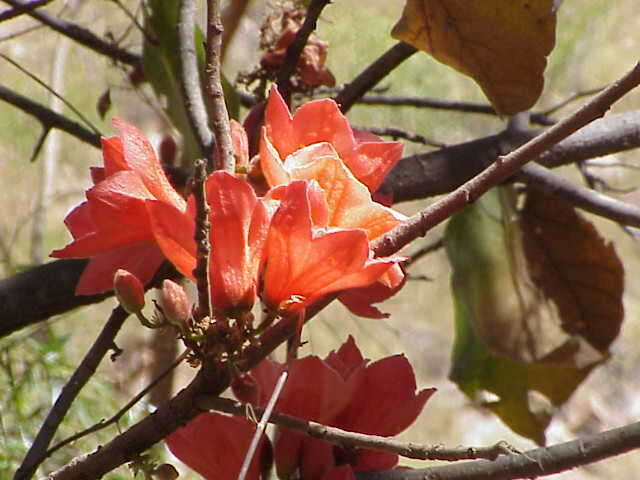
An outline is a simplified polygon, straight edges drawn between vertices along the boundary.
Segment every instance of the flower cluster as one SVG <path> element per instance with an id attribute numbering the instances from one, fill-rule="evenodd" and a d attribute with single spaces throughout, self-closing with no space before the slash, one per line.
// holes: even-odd
<path id="1" fill-rule="evenodd" d="M 371 363 L 363 357 L 353 338 L 349 337 L 339 350 L 332 352 L 324 359 L 312 356 L 294 360 L 289 366 L 289 376 L 276 407 L 278 412 L 360 433 L 389 437 L 397 435 L 414 422 L 435 389 L 427 389 L 417 392 L 413 370 L 404 356 L 396 355 Z M 272 446 L 276 470 L 279 478 L 295 478 L 296 472 L 302 480 L 352 479 L 357 472 L 393 469 L 398 464 L 398 455 L 359 448 L 345 449 L 297 431 L 279 428 Z M 247 419 L 216 413 L 209 413 L 201 415 L 165 439 L 167 444 L 176 456 L 207 479 L 232 478 L 238 472 L 255 428 Z M 234 388 L 235 397 L 263 408 L 271 395 L 278 377 L 285 367 L 282 363 L 264 360 L 244 380 L 242 388 Z M 265 454 L 269 441 L 265 436 L 248 478 L 256 480 L 260 477 L 260 458 L 269 457 Z M 220 472 L 230 472 L 227 477 Z"/>
<path id="2" fill-rule="evenodd" d="M 304 104 L 293 116 L 274 87 L 267 104 L 258 160 L 261 171 L 270 189 L 260 198 L 244 176 L 218 171 L 208 177 L 205 185 L 211 224 L 210 280 L 212 303 L 217 311 L 231 316 L 250 309 L 259 296 L 269 310 L 280 313 L 300 311 L 324 295 L 341 292 L 340 298 L 354 313 L 371 317 L 385 316 L 372 303 L 388 298 L 403 285 L 404 275 L 398 264 L 401 257 L 373 258 L 369 243 L 404 220 L 402 215 L 372 200 L 371 195 L 400 157 L 402 145 L 354 132 L 333 101 L 319 100 Z M 163 260 L 167 259 L 185 276 L 192 279 L 196 261 L 194 197 L 183 199 L 172 187 L 148 141 L 136 128 L 117 119 L 114 123 L 121 136 L 103 140 L 104 167 L 91 169 L 94 185 L 86 193 L 87 200 L 72 211 L 65 221 L 75 240 L 64 248 L 53 252 L 51 256 L 90 258 L 89 263 L 77 287 L 77 294 L 93 294 L 112 289 L 114 272 L 121 267 L 148 284 Z M 245 133 L 234 127 L 234 144 L 237 158 L 248 158 Z"/>

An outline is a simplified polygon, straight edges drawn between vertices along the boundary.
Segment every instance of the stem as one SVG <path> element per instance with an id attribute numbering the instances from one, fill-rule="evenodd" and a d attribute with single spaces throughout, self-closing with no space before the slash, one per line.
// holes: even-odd
<path id="1" fill-rule="evenodd" d="M 221 81 L 221 44 L 224 30 L 221 19 L 220 6 L 220 0 L 207 0 L 207 33 L 205 90 L 210 98 L 212 107 L 212 122 L 216 145 L 215 158 L 216 169 L 221 169 L 231 173 L 235 173 L 235 162 L 229 122 L 229 117 L 225 102 L 224 92 Z"/>

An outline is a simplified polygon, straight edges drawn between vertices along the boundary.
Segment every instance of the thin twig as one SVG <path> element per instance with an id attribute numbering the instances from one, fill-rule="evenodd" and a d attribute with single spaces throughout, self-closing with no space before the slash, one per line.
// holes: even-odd
<path id="1" fill-rule="evenodd" d="M 539 113 L 545 116 L 550 116 L 571 103 L 586 96 L 590 96 L 596 94 L 600 92 L 606 88 L 606 86 L 602 86 L 582 91 L 579 91 L 574 93 L 565 99 L 561 101 L 555 105 Z"/>
<path id="2" fill-rule="evenodd" d="M 474 201 L 492 187 L 498 184 L 517 172 L 521 167 L 582 127 L 605 114 L 612 104 L 640 83 L 640 62 L 619 80 L 612 84 L 574 113 L 504 157 L 500 157 L 492 164 L 478 175 L 441 199 L 422 210 L 375 241 L 372 246 L 376 256 L 386 256 L 394 253 L 418 237 L 425 235 L 427 231 Z"/>
<path id="3" fill-rule="evenodd" d="M 379 136 L 387 136 L 396 139 L 401 139 L 416 143 L 427 145 L 439 148 L 443 148 L 447 145 L 419 134 L 396 128 L 390 127 L 385 128 L 375 127 L 351 126 L 357 130 L 364 130 Z"/>
<path id="4" fill-rule="evenodd" d="M 194 0 L 181 0 L 179 7 L 179 16 L 178 31 L 180 59 L 180 83 L 185 102 L 185 106 L 188 120 L 200 147 L 203 157 L 210 161 L 213 148 L 214 138 L 208 124 L 208 118 L 200 84 L 194 35 L 195 27 L 195 16 L 196 6 Z"/>
<path id="5" fill-rule="evenodd" d="M 1 53 L 0 54 L 0 58 L 1 58 L 8 62 L 37 83 L 48 91 L 52 95 L 58 99 L 83 121 L 95 134 L 101 136 L 102 134 L 98 128 L 83 114 L 62 96 L 58 93 L 49 85 L 27 69 L 26 69 L 9 57 Z"/>
<path id="6" fill-rule="evenodd" d="M 503 441 L 487 447 L 446 447 L 442 445 L 424 445 L 411 442 L 407 443 L 398 441 L 388 437 L 353 432 L 284 414 L 274 411 L 270 416 L 270 422 L 276 425 L 304 433 L 312 437 L 335 444 L 347 449 L 356 448 L 364 448 L 387 452 L 414 459 L 425 460 L 457 461 L 462 460 L 487 459 L 492 460 L 501 455 L 514 453 L 514 449 Z M 247 405 L 231 399 L 223 398 L 198 398 L 196 401 L 202 410 L 213 410 L 242 416 L 246 415 Z M 253 409 L 258 415 L 267 410 L 253 406 Z"/>
<path id="7" fill-rule="evenodd" d="M 417 52 L 417 49 L 410 45 L 403 42 L 398 42 L 353 79 L 350 83 L 346 85 L 335 98 L 343 113 L 347 113 L 354 104 L 368 91 L 398 66 L 412 55 Z"/>
<path id="8" fill-rule="evenodd" d="M 220 0 L 207 0 L 207 34 L 205 78 L 205 89 L 211 102 L 212 110 L 212 116 L 211 120 L 216 146 L 214 154 L 216 169 L 221 169 L 231 173 L 235 173 L 235 162 L 229 122 L 229 117 L 225 102 L 221 79 L 221 44 L 224 30 L 221 21 Z"/>
<path id="9" fill-rule="evenodd" d="M 42 125 L 44 129 L 51 128 L 55 128 L 64 131 L 86 143 L 87 143 L 97 148 L 101 148 L 100 134 L 92 132 L 73 120 L 63 115 L 57 113 L 45 106 L 19 94 L 3 86 L 0 86 L 0 100 L 4 100 L 25 112 L 37 118 Z"/>
<path id="10" fill-rule="evenodd" d="M 140 62 L 140 56 L 105 41 L 97 36 L 87 29 L 76 24 L 55 17 L 44 11 L 38 10 L 31 10 L 26 12 L 27 14 L 56 31 L 89 48 L 116 61 L 133 66 L 137 66 Z M 16 8 L 24 8 L 28 3 L 21 0 L 3 0 L 7 3 Z"/>
<path id="11" fill-rule="evenodd" d="M 466 113 L 473 113 L 497 116 L 495 109 L 489 104 L 476 103 L 472 102 L 454 101 L 443 100 L 423 97 L 395 96 L 377 95 L 362 96 L 357 102 L 358 105 L 386 106 L 407 106 L 419 108 L 425 108 Z M 543 112 L 531 112 L 531 119 L 532 123 L 545 126 L 553 125 L 556 122 Z"/>
<path id="12" fill-rule="evenodd" d="M 303 51 L 312 32 L 316 29 L 317 21 L 322 11 L 332 0 L 312 0 L 307 9 L 304 22 L 297 32 L 293 42 L 288 46 L 282 67 L 278 74 L 276 82 L 279 90 L 286 103 L 290 106 L 291 94 L 291 77 L 295 72 L 298 65 L 299 58 Z"/>
<path id="13" fill-rule="evenodd" d="M 640 209 L 630 204 L 618 200 L 590 189 L 576 185 L 543 167 L 536 164 L 530 164 L 522 167 L 517 176 L 518 179 L 527 183 L 531 183 L 548 193 L 563 199 L 573 205 L 591 213 L 624 225 L 640 227 Z"/>
<path id="14" fill-rule="evenodd" d="M 45 5 L 51 2 L 53 0 L 31 0 L 33 1 L 26 2 L 23 6 L 17 7 L 0 12 L 0 22 L 3 22 L 21 15 L 27 13 L 27 12 Z"/>
<path id="15" fill-rule="evenodd" d="M 247 474 L 261 438 L 272 415 L 275 405 L 278 400 L 287 380 L 289 372 L 285 369 L 281 374 L 276 384 L 267 404 L 262 413 L 261 418 L 257 426 L 246 454 L 239 474 L 237 480 L 245 480 Z"/>
<path id="16" fill-rule="evenodd" d="M 129 314 L 122 307 L 118 306 L 112 312 L 108 320 L 97 338 L 73 374 L 63 388 L 44 421 L 22 463 L 14 475 L 14 480 L 27 480 L 31 478 L 40 464 L 46 457 L 47 448 L 70 407 L 80 391 L 95 372 L 98 366 L 106 354 L 114 345 L 114 339 Z"/>
<path id="17" fill-rule="evenodd" d="M 188 353 L 186 350 L 168 367 L 162 372 L 111 417 L 109 419 L 103 420 L 86 429 L 82 430 L 59 442 L 47 450 L 45 454 L 45 458 L 49 457 L 59 449 L 79 439 L 108 427 L 109 426 L 116 423 L 132 408 L 139 402 L 183 361 L 184 361 Z"/>

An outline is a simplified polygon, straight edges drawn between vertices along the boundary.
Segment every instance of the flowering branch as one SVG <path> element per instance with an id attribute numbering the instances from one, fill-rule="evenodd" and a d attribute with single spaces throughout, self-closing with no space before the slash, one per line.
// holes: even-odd
<path id="1" fill-rule="evenodd" d="M 330 0 L 312 0 L 307 10 L 304 22 L 296 34 L 295 38 L 292 43 L 288 46 L 282 68 L 278 74 L 276 83 L 282 96 L 287 104 L 290 104 L 291 88 L 291 77 L 295 71 L 300 57 L 311 33 L 316 29 L 317 21 L 324 7 L 330 3 Z"/>
<path id="2" fill-rule="evenodd" d="M 50 442 L 71 405 L 80 391 L 95 372 L 98 366 L 108 351 L 115 348 L 114 339 L 129 314 L 119 305 L 113 311 L 98 337 L 62 390 L 44 421 L 22 463 L 14 475 L 14 480 L 27 480 L 31 478 L 40 464 L 46 457 L 46 452 Z"/>
<path id="3" fill-rule="evenodd" d="M 522 166 L 536 158 L 544 152 L 585 125 L 604 115 L 611 105 L 640 83 L 640 62 L 635 67 L 575 112 L 506 156 L 497 158 L 495 162 L 479 174 L 443 198 L 422 210 L 375 241 L 372 247 L 377 256 L 386 256 L 394 253 L 418 237 L 425 235 L 427 231 L 474 201 L 490 188 L 505 180 L 518 171 Z"/>

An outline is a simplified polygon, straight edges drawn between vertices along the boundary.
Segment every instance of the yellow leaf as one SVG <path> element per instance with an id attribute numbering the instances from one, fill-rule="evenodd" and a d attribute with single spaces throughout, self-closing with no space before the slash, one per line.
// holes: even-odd
<path id="1" fill-rule="evenodd" d="M 543 72 L 546 66 L 546 57 L 555 45 L 556 5 L 555 0 L 407 0 L 402 16 L 391 32 L 394 37 L 430 54 L 436 59 L 473 78 L 480 85 L 498 113 L 510 115 L 530 108 L 538 99 L 544 84 Z"/>

